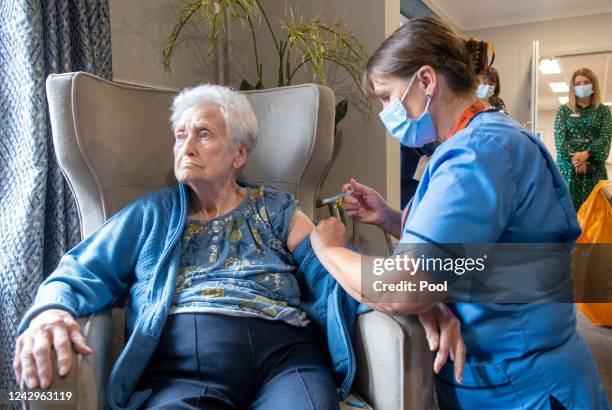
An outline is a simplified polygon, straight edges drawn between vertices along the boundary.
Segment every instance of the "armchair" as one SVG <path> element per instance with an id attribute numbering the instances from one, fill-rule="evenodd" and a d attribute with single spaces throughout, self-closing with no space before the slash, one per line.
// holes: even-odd
<path id="1" fill-rule="evenodd" d="M 59 162 L 77 201 L 82 238 L 86 237 L 107 219 L 134 199 L 149 191 L 175 184 L 172 151 L 173 142 L 168 121 L 170 103 L 176 92 L 123 85 L 78 72 L 50 76 L 46 82 L 55 150 Z M 264 183 L 293 193 L 308 216 L 313 217 L 316 194 L 332 158 L 334 130 L 334 94 L 329 88 L 308 84 L 282 88 L 247 92 L 259 122 L 259 139 L 242 172 L 241 179 L 253 183 Z M 371 312 L 359 316 L 355 344 L 359 366 L 354 390 L 376 410 L 432 409 L 432 359 L 421 327 L 415 317 L 391 317 L 378 312 Z M 123 345 L 123 324 L 121 309 L 109 309 L 90 317 L 79 319 L 86 338 L 95 351 L 90 357 L 78 356 L 69 375 L 61 380 L 56 374 L 52 388 L 77 390 L 76 409 L 103 408 L 106 380 L 110 368 Z M 43 407 L 43 402 L 31 402 L 30 408 Z"/>

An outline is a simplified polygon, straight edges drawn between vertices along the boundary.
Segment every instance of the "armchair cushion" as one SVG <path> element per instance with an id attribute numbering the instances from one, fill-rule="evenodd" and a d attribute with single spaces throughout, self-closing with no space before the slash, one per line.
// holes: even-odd
<path id="1" fill-rule="evenodd" d="M 372 311 L 358 316 L 355 340 L 356 361 L 359 365 L 353 389 L 364 398 L 375 410 L 420 409 L 432 409 L 433 395 L 433 356 L 428 347 L 423 328 L 415 315 L 405 316 L 390 316 L 377 311 Z"/>

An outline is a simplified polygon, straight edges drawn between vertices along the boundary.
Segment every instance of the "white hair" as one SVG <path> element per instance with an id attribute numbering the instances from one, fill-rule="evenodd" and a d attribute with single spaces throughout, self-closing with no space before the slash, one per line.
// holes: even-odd
<path id="1" fill-rule="evenodd" d="M 207 84 L 203 84 L 192 88 L 187 88 L 174 98 L 172 106 L 172 114 L 170 119 L 172 124 L 173 130 L 175 130 L 182 115 L 187 109 L 206 104 L 213 104 L 218 106 L 225 123 L 226 132 L 232 145 L 237 148 L 244 147 L 249 154 L 256 144 L 258 126 L 256 117 L 250 104 L 244 95 L 228 87 L 217 85 Z"/>

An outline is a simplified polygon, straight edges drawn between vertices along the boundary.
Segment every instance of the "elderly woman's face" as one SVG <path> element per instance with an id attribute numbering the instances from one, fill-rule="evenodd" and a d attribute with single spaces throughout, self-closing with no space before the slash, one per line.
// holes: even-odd
<path id="1" fill-rule="evenodd" d="M 174 132 L 175 136 L 174 157 L 174 169 L 177 180 L 188 185 L 200 183 L 208 184 L 221 182 L 225 179 L 235 175 L 235 171 L 244 164 L 246 154 L 244 148 L 234 148 L 227 134 L 225 123 L 218 106 L 211 104 L 206 104 L 187 109 L 182 115 Z"/>

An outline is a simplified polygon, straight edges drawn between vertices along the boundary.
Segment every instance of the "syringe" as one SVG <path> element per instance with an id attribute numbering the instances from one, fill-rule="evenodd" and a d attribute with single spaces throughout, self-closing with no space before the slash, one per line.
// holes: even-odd
<path id="1" fill-rule="evenodd" d="M 352 188 L 346 191 L 324 199 L 319 201 L 316 206 L 317 208 L 327 206 L 330 212 L 330 214 L 340 219 L 342 223 L 346 225 L 346 219 L 342 205 L 342 200 L 344 197 L 353 193 Z"/>
<path id="2" fill-rule="evenodd" d="M 327 205 L 328 204 L 335 203 L 344 197 L 348 195 L 350 195 L 354 192 L 351 188 L 349 190 L 324 199 L 320 201 L 320 205 L 319 206 Z"/>

